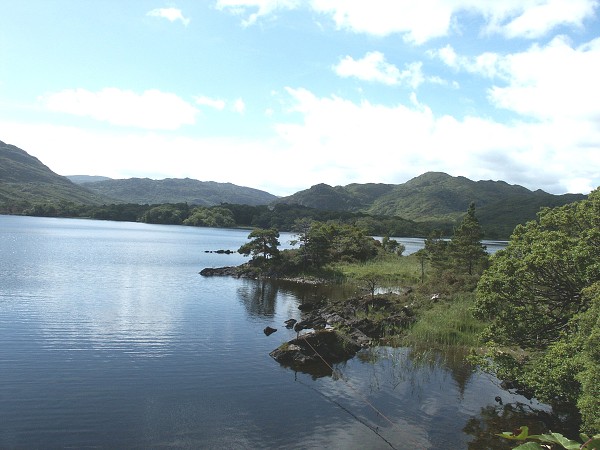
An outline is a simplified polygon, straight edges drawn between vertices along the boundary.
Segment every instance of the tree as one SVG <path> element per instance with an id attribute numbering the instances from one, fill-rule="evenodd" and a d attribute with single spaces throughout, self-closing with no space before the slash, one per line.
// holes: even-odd
<path id="1" fill-rule="evenodd" d="M 454 269 L 460 272 L 465 272 L 472 276 L 477 268 L 483 268 L 488 259 L 485 246 L 480 243 L 483 236 L 483 232 L 475 214 L 475 204 L 472 202 L 469 206 L 468 210 L 461 223 L 455 230 L 449 245 L 450 256 L 454 261 Z"/>
<path id="2" fill-rule="evenodd" d="M 351 225 L 334 225 L 331 230 L 332 232 L 332 245 L 331 247 L 332 259 L 336 261 L 366 261 L 376 256 L 380 247 L 380 243 L 373 238 L 367 235 L 366 231 L 358 227 Z"/>
<path id="3" fill-rule="evenodd" d="M 205 207 L 195 207 L 192 211 L 188 218 L 183 223 L 186 225 L 227 228 L 235 226 L 235 221 L 232 213 L 229 209 L 221 207 L 213 207 L 209 208 Z"/>
<path id="4" fill-rule="evenodd" d="M 553 403 L 577 403 L 582 414 L 583 428 L 589 431 L 600 431 L 600 408 L 598 403 L 600 380 L 600 318 L 600 189 L 595 189 L 586 200 L 552 209 L 545 208 L 538 215 L 538 220 L 516 228 L 507 247 L 492 257 L 490 268 L 485 271 L 477 287 L 476 316 L 490 322 L 484 337 L 491 346 L 511 346 L 529 351 L 529 361 L 525 366 L 507 352 L 492 353 L 494 369 L 499 373 L 509 375 L 516 381 L 531 388 L 539 399 Z"/>
<path id="5" fill-rule="evenodd" d="M 177 225 L 182 224 L 184 219 L 186 219 L 189 212 L 189 206 L 183 202 L 178 204 L 164 204 L 153 207 L 144 213 L 141 219 L 142 222 L 157 224 L 172 224 Z"/>
<path id="6" fill-rule="evenodd" d="M 277 258 L 279 255 L 279 231 L 275 229 L 264 229 L 256 228 L 250 233 L 248 237 L 251 241 L 243 245 L 238 249 L 238 253 L 247 256 L 252 255 L 252 260 L 255 262 L 265 262 L 270 259 Z"/>
<path id="7" fill-rule="evenodd" d="M 334 228 L 333 224 L 328 224 L 312 221 L 308 229 L 303 236 L 300 237 L 300 251 L 306 266 L 314 268 L 319 268 L 331 261 L 331 251 L 334 233 Z"/>
<path id="8" fill-rule="evenodd" d="M 491 266 L 483 275 L 477 287 L 477 315 L 491 321 L 489 333 L 496 341 L 528 348 L 542 348 L 556 340 L 571 318 L 588 307 L 589 303 L 582 295 L 582 290 L 600 279 L 600 190 L 596 190 L 584 201 L 553 209 L 545 208 L 538 214 L 538 221 L 530 221 L 524 226 L 517 226 L 506 249 L 496 253 L 492 259 Z"/>
<path id="9" fill-rule="evenodd" d="M 443 271 L 449 267 L 448 246 L 448 241 L 442 238 L 442 233 L 438 230 L 433 230 L 423 244 L 425 244 L 424 249 L 426 255 L 430 262 L 433 269 L 439 271 Z"/>
<path id="10" fill-rule="evenodd" d="M 387 252 L 391 253 L 395 253 L 399 256 L 403 256 L 402 255 L 406 249 L 406 247 L 395 239 L 391 239 L 387 233 L 382 239 L 382 248 Z"/>

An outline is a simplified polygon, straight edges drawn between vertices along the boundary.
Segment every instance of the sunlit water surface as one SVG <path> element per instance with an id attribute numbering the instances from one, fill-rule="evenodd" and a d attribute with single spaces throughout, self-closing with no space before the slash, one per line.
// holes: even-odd
<path id="1" fill-rule="evenodd" d="M 268 356 L 269 352 L 296 334 L 282 326 L 284 319 L 301 317 L 297 307 L 300 297 L 317 293 L 295 290 L 286 284 L 267 284 L 224 277 L 204 278 L 197 273 L 203 268 L 239 264 L 245 260 L 241 256 L 206 253 L 220 249 L 236 250 L 247 239 L 247 231 L 62 219 L 0 216 L 0 448 L 344 448 L 449 449 L 490 447 L 495 429 L 487 430 L 488 422 L 538 405 L 499 389 L 497 379 L 470 371 L 464 364 L 419 356 L 409 350 L 385 348 L 365 351 L 336 369 L 335 377 L 316 378 L 281 367 Z M 262 331 L 267 325 L 279 330 L 267 338 Z M 504 407 L 493 400 L 501 395 Z"/>

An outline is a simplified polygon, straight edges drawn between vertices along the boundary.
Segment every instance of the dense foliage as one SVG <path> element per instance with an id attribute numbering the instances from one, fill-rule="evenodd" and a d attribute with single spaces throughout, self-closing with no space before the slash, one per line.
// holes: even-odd
<path id="1" fill-rule="evenodd" d="M 295 228 L 297 235 L 297 248 L 279 251 L 279 232 L 275 229 L 254 229 L 249 235 L 250 242 L 241 246 L 238 252 L 247 256 L 252 254 L 251 265 L 274 270 L 281 274 L 289 275 L 318 273 L 329 263 L 346 261 L 363 262 L 375 257 L 382 248 L 380 242 L 369 236 L 363 229 L 352 225 L 347 225 L 334 222 L 318 222 L 304 219 L 297 221 Z"/>
<path id="2" fill-rule="evenodd" d="M 488 258 L 485 247 L 481 242 L 484 235 L 482 229 L 476 216 L 475 205 L 471 203 L 460 224 L 455 229 L 451 240 L 444 239 L 439 231 L 432 232 L 425 242 L 425 247 L 423 253 L 439 276 L 449 281 L 449 277 L 456 279 L 461 276 L 464 281 L 476 282 L 479 276 L 487 266 Z"/>
<path id="3" fill-rule="evenodd" d="M 600 189 L 596 189 L 586 200 L 540 212 L 538 220 L 516 228 L 507 249 L 497 253 L 492 259 L 491 266 L 483 275 L 478 285 L 475 314 L 490 323 L 484 336 L 492 349 L 506 346 L 526 352 L 527 357 L 519 358 L 515 352 L 499 351 L 492 352 L 492 367 L 502 376 L 508 377 L 531 389 L 539 399 L 553 403 L 577 403 L 582 414 L 584 430 L 595 432 L 600 431 L 600 309 Z"/>
<path id="4" fill-rule="evenodd" d="M 252 255 L 252 258 L 255 262 L 260 260 L 262 264 L 271 259 L 277 259 L 279 255 L 279 232 L 274 229 L 255 229 L 248 235 L 249 242 L 241 246 L 238 251 L 241 254 L 247 256 Z"/>
<path id="5" fill-rule="evenodd" d="M 400 216 L 407 219 L 428 223 L 437 228 L 443 228 L 446 235 L 452 235 L 452 227 L 447 226 L 460 219 L 470 202 L 475 202 L 479 209 L 479 219 L 488 238 L 507 238 L 517 224 L 522 224 L 535 218 L 538 210 L 544 206 L 557 206 L 583 199 L 583 195 L 552 195 L 539 190 L 534 192 L 520 186 L 512 185 L 499 181 L 473 181 L 463 177 L 453 177 L 445 173 L 428 172 L 399 185 L 367 183 L 333 187 L 325 184 L 320 184 L 278 200 L 279 203 L 298 204 L 318 209 L 358 212 L 362 212 L 376 216 Z"/>
<path id="6" fill-rule="evenodd" d="M 86 205 L 63 201 L 56 203 L 40 203 L 33 205 L 26 202 L 18 205 L 13 205 L 16 209 L 0 210 L 0 213 L 20 214 L 44 217 L 81 217 L 105 220 L 141 222 L 148 223 L 232 228 L 236 227 L 253 228 L 274 228 L 284 231 L 292 231 L 297 220 L 302 219 L 321 222 L 334 221 L 342 224 L 355 225 L 365 230 L 371 235 L 416 236 L 423 236 L 429 234 L 429 225 L 406 220 L 396 217 L 375 217 L 360 213 L 326 211 L 295 205 L 256 206 L 232 204 L 206 207 L 202 206 L 191 206 L 186 203 L 152 205 L 122 204 Z"/>

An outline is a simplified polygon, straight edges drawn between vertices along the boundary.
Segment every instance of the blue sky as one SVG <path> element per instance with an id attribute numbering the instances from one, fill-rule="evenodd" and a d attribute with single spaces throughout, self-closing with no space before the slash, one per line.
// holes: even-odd
<path id="1" fill-rule="evenodd" d="M 104 175 L 112 177 L 189 178 L 226 182 L 262 189 L 277 195 L 287 195 L 321 182 L 333 185 L 374 182 L 399 184 L 430 170 L 478 180 L 499 180 L 553 193 L 588 192 L 600 184 L 600 0 L 212 0 L 152 1 L 6 0 L 0 2 L 0 140 L 21 147 L 60 174 Z"/>

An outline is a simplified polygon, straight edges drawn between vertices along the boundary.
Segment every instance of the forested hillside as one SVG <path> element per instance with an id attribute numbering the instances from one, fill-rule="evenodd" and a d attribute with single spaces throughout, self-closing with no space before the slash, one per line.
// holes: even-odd
<path id="1" fill-rule="evenodd" d="M 174 179 L 154 180 L 146 178 L 131 178 L 129 179 L 113 179 L 81 184 L 86 188 L 101 195 L 110 197 L 124 203 L 150 204 L 169 203 L 187 203 L 191 205 L 210 206 L 227 203 L 254 205 L 263 205 L 268 204 L 278 198 L 267 192 L 256 189 L 239 186 L 229 183 L 221 183 L 209 181 L 205 182 L 187 178 L 183 179 Z"/>
<path id="2" fill-rule="evenodd" d="M 157 206 L 163 204 L 186 205 L 177 217 L 182 221 L 187 219 L 188 207 L 213 207 L 225 204 L 231 205 L 272 206 L 267 212 L 260 212 L 254 222 L 271 222 L 288 227 L 295 219 L 315 216 L 315 211 L 328 211 L 338 218 L 345 213 L 356 213 L 363 216 L 360 220 L 366 229 L 392 234 L 440 229 L 444 235 L 450 234 L 470 204 L 475 203 L 481 225 L 488 239 L 507 238 L 517 225 L 535 219 L 541 207 L 556 207 L 586 198 L 580 194 L 553 195 L 540 190 L 534 191 L 501 181 L 475 181 L 438 172 L 429 172 L 398 185 L 378 183 L 354 184 L 333 187 L 323 183 L 281 199 L 267 192 L 234 184 L 190 179 L 174 179 L 154 180 L 146 178 L 114 179 L 96 176 L 79 175 L 71 177 L 77 184 L 65 177 L 56 174 L 36 158 L 17 147 L 0 142 L 0 213 L 69 216 L 88 215 L 122 220 L 126 217 L 141 220 L 148 208 L 139 208 L 135 205 Z M 83 206 L 113 205 L 97 211 Z M 291 205 L 281 217 L 282 209 L 272 210 L 276 206 Z M 213 223 L 212 219 L 203 218 L 197 223 Z M 235 225 L 248 224 L 234 220 Z M 298 209 L 293 206 L 301 206 L 309 209 Z"/>
<path id="3" fill-rule="evenodd" d="M 320 209 L 334 209 L 340 211 L 364 212 L 369 214 L 383 216 L 397 216 L 414 221 L 444 224 L 454 223 L 460 218 L 471 202 L 476 204 L 481 224 L 489 238 L 508 237 L 516 225 L 535 219 L 540 207 L 554 207 L 584 199 L 584 195 L 578 194 L 552 195 L 540 190 L 533 192 L 521 186 L 508 184 L 502 181 L 473 181 L 463 177 L 453 177 L 445 173 L 429 172 L 398 185 L 380 184 L 354 184 L 332 187 L 322 183 L 288 197 L 277 200 L 277 203 L 298 204 Z"/>
<path id="4" fill-rule="evenodd" d="M 24 208 L 40 202 L 49 202 L 53 203 L 68 202 L 91 204 L 100 204 L 109 200 L 97 194 L 75 184 L 65 177 L 56 174 L 36 158 L 15 146 L 0 141 L 0 212 L 18 212 Z"/>
<path id="5" fill-rule="evenodd" d="M 66 177 L 58 175 L 36 158 L 19 148 L 0 141 L 0 213 L 22 213 L 48 215 L 69 215 L 75 205 L 96 205 L 122 203 L 153 205 L 164 203 L 187 203 L 194 205 L 210 206 L 225 203 L 231 203 L 251 205 L 267 205 L 278 197 L 261 190 L 239 186 L 229 183 L 204 182 L 190 179 L 175 179 L 155 180 L 134 178 L 122 180 L 113 180 L 108 177 L 80 175 Z"/>

